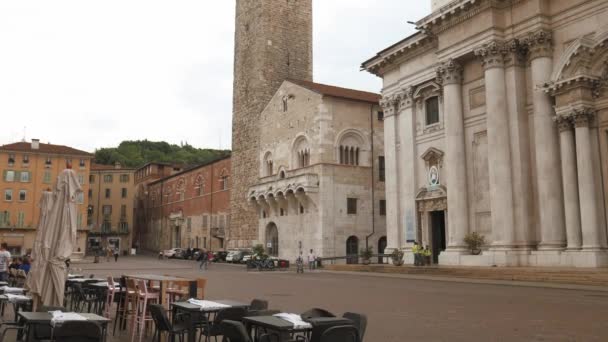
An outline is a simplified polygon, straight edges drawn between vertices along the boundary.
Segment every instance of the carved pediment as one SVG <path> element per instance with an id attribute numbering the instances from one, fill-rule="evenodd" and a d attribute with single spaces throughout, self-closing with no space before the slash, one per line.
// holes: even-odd
<path id="1" fill-rule="evenodd" d="M 442 165 L 443 157 L 444 153 L 440 150 L 434 147 L 429 147 L 421 156 L 421 158 L 426 161 L 427 167 L 433 165 L 440 166 Z"/>

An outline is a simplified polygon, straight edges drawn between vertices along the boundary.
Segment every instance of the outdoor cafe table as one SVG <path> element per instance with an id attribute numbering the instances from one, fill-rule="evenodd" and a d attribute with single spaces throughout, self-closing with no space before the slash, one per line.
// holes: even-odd
<path id="1" fill-rule="evenodd" d="M 4 315 L 4 307 L 6 303 L 10 303 L 14 305 L 13 306 L 15 314 L 15 322 L 17 319 L 17 314 L 21 306 L 25 305 L 25 307 L 29 307 L 31 310 L 31 303 L 33 302 L 32 298 L 28 297 L 27 299 L 15 299 L 11 302 L 8 297 L 4 294 L 0 295 L 1 314 Z"/>
<path id="2" fill-rule="evenodd" d="M 157 275 L 153 274 L 132 274 L 130 275 L 125 275 L 126 278 L 138 279 L 148 281 L 158 281 L 160 284 L 160 303 L 165 307 L 167 298 L 166 293 L 165 293 L 169 283 L 172 282 L 185 281 L 189 282 L 189 298 L 196 298 L 197 294 L 197 281 L 192 279 L 183 278 L 170 276 Z"/>
<path id="3" fill-rule="evenodd" d="M 284 342 L 293 340 L 293 335 L 297 333 L 303 333 L 308 341 L 310 339 L 313 331 L 313 327 L 317 325 L 329 325 L 333 326 L 338 325 L 352 325 L 353 321 L 345 318 L 337 317 L 323 317 L 313 318 L 308 321 L 313 326 L 306 328 L 294 328 L 293 323 L 275 316 L 255 316 L 251 317 L 244 317 L 243 321 L 246 326 L 248 331 L 252 331 L 252 327 L 256 329 L 259 328 L 263 328 L 279 338 L 278 342 Z M 255 329 L 253 332 L 253 337 L 257 336 Z"/>
<path id="4" fill-rule="evenodd" d="M 24 323 L 26 327 L 26 337 L 25 341 L 28 342 L 33 341 L 33 336 L 29 333 L 34 325 L 46 325 L 51 326 L 52 315 L 47 312 L 19 312 L 19 316 L 22 318 Z M 106 342 L 107 336 L 107 326 L 110 321 L 109 319 L 95 314 L 87 313 L 77 313 L 90 321 L 100 324 L 102 331 L 102 340 Z"/>
<path id="5" fill-rule="evenodd" d="M 302 333 L 306 335 L 307 339 L 309 334 L 312 330 L 312 327 L 302 328 L 295 329 L 293 323 L 278 317 L 272 316 L 256 316 L 252 317 L 244 317 L 243 321 L 246 326 L 248 331 L 253 331 L 249 328 L 254 328 L 252 335 L 257 336 L 256 331 L 258 327 L 263 328 L 276 334 L 280 342 L 289 341 L 291 340 L 293 335 L 297 333 Z"/>
<path id="6" fill-rule="evenodd" d="M 224 308 L 201 309 L 201 307 L 197 305 L 192 304 L 186 301 L 179 301 L 171 304 L 173 312 L 172 316 L 174 320 L 178 312 L 184 312 L 190 314 L 188 333 L 188 342 L 195 342 L 196 325 L 197 321 L 201 320 L 197 318 L 199 318 L 201 314 L 208 315 L 220 311 Z M 249 304 L 244 303 L 232 300 L 211 300 L 217 303 L 226 305 L 230 307 L 235 307 L 248 308 Z"/>

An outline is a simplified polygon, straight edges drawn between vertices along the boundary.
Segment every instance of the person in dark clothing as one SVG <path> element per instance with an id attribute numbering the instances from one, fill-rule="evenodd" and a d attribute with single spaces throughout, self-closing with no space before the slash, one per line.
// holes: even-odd
<path id="1" fill-rule="evenodd" d="M 207 269 L 208 265 L 207 266 L 208 259 L 208 255 L 206 251 L 201 251 L 199 258 L 200 263 L 199 268 L 200 269 L 204 270 Z"/>
<path id="2" fill-rule="evenodd" d="M 119 251 L 117 247 L 115 247 L 113 252 L 114 254 L 114 258 L 116 263 L 118 261 L 119 253 Z"/>

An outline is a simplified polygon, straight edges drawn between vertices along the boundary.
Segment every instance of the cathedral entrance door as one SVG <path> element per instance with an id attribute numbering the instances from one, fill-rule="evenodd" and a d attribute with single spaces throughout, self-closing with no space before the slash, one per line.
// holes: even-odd
<path id="1" fill-rule="evenodd" d="M 431 245 L 432 251 L 433 263 L 437 264 L 439 254 L 446 249 L 446 242 L 445 219 L 445 211 L 431 211 L 430 214 L 430 218 L 432 230 L 432 247 Z"/>

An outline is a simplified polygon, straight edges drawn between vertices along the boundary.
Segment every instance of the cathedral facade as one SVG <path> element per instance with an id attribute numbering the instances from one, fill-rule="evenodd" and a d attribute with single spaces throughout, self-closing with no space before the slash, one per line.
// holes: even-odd
<path id="1" fill-rule="evenodd" d="M 415 240 L 432 247 L 435 262 L 442 264 L 467 265 L 608 267 L 607 241 L 608 135 L 608 25 L 608 2 L 579 0 L 560 1 L 538 0 L 434 0 L 432 13 L 416 23 L 418 32 L 383 50 L 363 64 L 363 68 L 383 79 L 383 96 L 386 167 L 387 232 L 389 249 L 410 247 Z M 464 240 L 473 231 L 483 235 L 487 241 L 480 254 L 473 255 Z"/>

